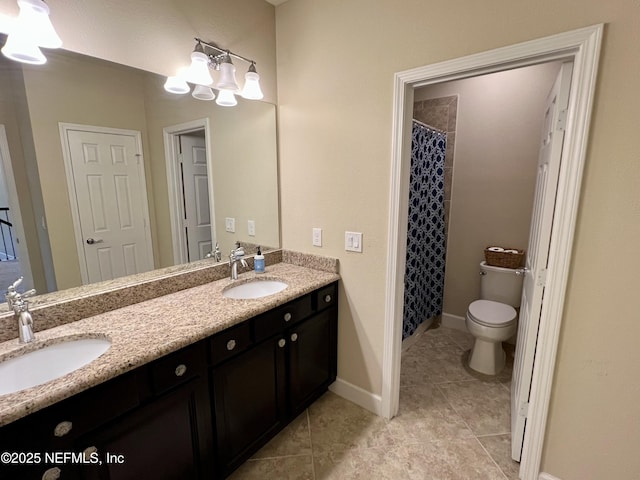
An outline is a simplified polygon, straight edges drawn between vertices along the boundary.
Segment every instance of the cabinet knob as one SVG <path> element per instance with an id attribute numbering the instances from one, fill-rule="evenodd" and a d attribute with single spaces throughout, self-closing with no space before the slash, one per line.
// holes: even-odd
<path id="1" fill-rule="evenodd" d="M 62 437 L 66 435 L 71 431 L 73 426 L 72 422 L 68 421 L 64 421 L 59 423 L 58 423 L 54 429 L 54 436 L 57 437 Z"/>
<path id="2" fill-rule="evenodd" d="M 278 346 L 281 348 L 283 348 L 286 344 L 286 340 L 284 339 L 280 339 L 278 342 Z"/>
<path id="3" fill-rule="evenodd" d="M 291 313 L 287 312 L 286 314 L 285 312 L 284 318 L 285 322 L 289 322 L 292 318 L 292 317 Z"/>
<path id="4" fill-rule="evenodd" d="M 329 303 L 333 300 L 332 299 L 331 295 L 328 294 L 324 296 L 324 301 L 325 303 Z"/>
<path id="5" fill-rule="evenodd" d="M 292 342 L 296 342 L 298 338 L 298 337 L 297 333 L 293 333 L 290 338 Z"/>
<path id="6" fill-rule="evenodd" d="M 236 341 L 233 339 L 232 339 L 228 341 L 226 345 L 227 350 L 231 351 L 232 350 L 236 347 Z"/>
<path id="7" fill-rule="evenodd" d="M 186 373 L 187 369 L 186 365 L 182 364 L 181 364 L 177 366 L 175 370 L 175 375 L 179 377 L 183 376 Z"/>
<path id="8" fill-rule="evenodd" d="M 61 470 L 57 467 L 53 467 L 45 471 L 43 475 L 42 476 L 42 480 L 57 480 L 60 478 L 61 474 Z"/>
<path id="9" fill-rule="evenodd" d="M 92 455 L 96 454 L 98 450 L 96 446 L 90 446 L 83 451 L 84 460 L 88 462 L 89 461 L 91 460 Z"/>

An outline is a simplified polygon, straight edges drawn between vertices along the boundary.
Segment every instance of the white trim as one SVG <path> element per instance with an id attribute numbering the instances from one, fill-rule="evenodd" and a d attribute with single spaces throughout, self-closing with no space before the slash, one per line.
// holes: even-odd
<path id="1" fill-rule="evenodd" d="M 382 408 L 381 397 L 343 380 L 338 377 L 333 384 L 329 386 L 329 390 L 338 395 L 362 407 L 379 416 L 382 416 Z"/>
<path id="2" fill-rule="evenodd" d="M 603 26 L 600 24 L 478 54 L 397 73 L 394 79 L 394 91 L 391 178 L 389 208 L 390 213 L 387 261 L 382 391 L 382 415 L 389 419 L 397 413 L 399 393 L 403 295 L 403 260 L 406 253 L 406 205 L 402 205 L 408 190 L 408 154 L 403 144 L 408 131 L 407 102 L 416 86 L 432 84 L 561 59 L 573 60 L 574 68 L 562 162 L 550 250 L 548 276 L 549 286 L 545 295 L 538 345 L 535 356 L 528 422 L 524 440 L 520 474 L 523 479 L 530 480 L 538 478 L 561 322 L 578 206 L 582 174 L 585 160 L 589 127 Z"/>
<path id="3" fill-rule="evenodd" d="M 468 329 L 466 328 L 465 317 L 444 313 L 442 315 L 442 326 L 462 331 L 468 333 Z"/>
<path id="4" fill-rule="evenodd" d="M 13 225 L 15 229 L 15 234 L 19 242 L 16 242 L 19 255 L 18 259 L 24 279 L 23 287 L 30 289 L 34 287 L 33 277 L 23 225 L 22 217 L 12 164 L 10 154 L 10 150 L 7 139 L 5 126 L 0 123 L 0 157 L 2 157 L 2 166 L 4 174 L 8 197 L 9 207 L 12 214 Z"/>
<path id="5" fill-rule="evenodd" d="M 541 472 L 538 478 L 538 480 L 561 480 L 560 478 L 544 472 Z"/>
<path id="6" fill-rule="evenodd" d="M 138 167 L 142 187 L 144 191 L 142 204 L 146 242 L 147 246 L 146 250 L 148 265 L 154 269 L 153 248 L 150 227 L 150 221 L 146 183 L 141 133 L 140 131 L 88 125 L 59 122 L 59 126 L 67 184 L 67 189 L 69 197 L 80 270 L 83 285 L 89 284 L 89 277 L 84 248 L 84 239 L 82 235 L 79 208 L 76 193 L 68 134 L 71 131 L 77 131 L 128 136 L 133 137 L 136 143 L 136 150 L 140 160 Z"/>
<path id="7" fill-rule="evenodd" d="M 204 130 L 205 134 L 206 155 L 208 182 L 212 245 L 216 244 L 214 199 L 213 190 L 213 173 L 210 138 L 211 139 L 209 118 L 203 118 L 163 128 L 163 136 L 164 142 L 170 217 L 172 237 L 174 264 L 179 265 L 187 262 L 187 249 L 186 240 L 183 234 L 184 205 L 182 201 L 182 194 L 180 188 L 180 173 L 178 169 L 178 159 L 177 140 L 180 135 L 195 131 Z"/>

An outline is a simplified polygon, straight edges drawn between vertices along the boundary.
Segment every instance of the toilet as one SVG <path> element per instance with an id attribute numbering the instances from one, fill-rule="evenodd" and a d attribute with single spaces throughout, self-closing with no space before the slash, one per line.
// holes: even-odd
<path id="1" fill-rule="evenodd" d="M 480 299 L 474 301 L 469 305 L 465 321 L 467 329 L 476 338 L 473 347 L 469 355 L 468 366 L 473 370 L 486 375 L 496 375 L 504 368 L 506 355 L 501 344 L 517 332 L 517 309 L 520 305 L 521 301 L 523 277 L 522 270 L 490 266 L 483 261 L 480 265 Z"/>

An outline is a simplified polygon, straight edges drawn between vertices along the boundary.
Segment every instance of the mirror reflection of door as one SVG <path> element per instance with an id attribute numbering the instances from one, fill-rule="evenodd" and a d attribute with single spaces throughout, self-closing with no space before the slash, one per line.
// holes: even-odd
<path id="1" fill-rule="evenodd" d="M 197 131 L 179 135 L 178 140 L 179 144 L 181 175 L 180 179 L 184 219 L 184 232 L 187 260 L 192 261 L 202 259 L 212 250 L 211 219 L 210 210 L 208 176 L 207 171 L 207 156 L 204 131 Z"/>
<path id="2" fill-rule="evenodd" d="M 146 187 L 142 162 L 140 132 L 109 129 L 103 129 L 99 127 L 62 125 L 65 149 L 68 153 L 68 179 L 72 186 L 69 190 L 73 192 L 71 202 L 76 214 L 74 218 L 83 283 L 92 283 L 153 270 L 153 259 L 148 214 Z"/>

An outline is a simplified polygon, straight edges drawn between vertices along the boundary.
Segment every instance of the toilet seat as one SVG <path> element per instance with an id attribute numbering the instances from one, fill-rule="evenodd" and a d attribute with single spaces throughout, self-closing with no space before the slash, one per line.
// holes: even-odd
<path id="1" fill-rule="evenodd" d="M 481 325 L 494 328 L 508 326 L 516 321 L 517 313 L 515 309 L 511 306 L 506 304 L 489 300 L 476 300 L 470 304 L 467 313 L 471 320 Z"/>

